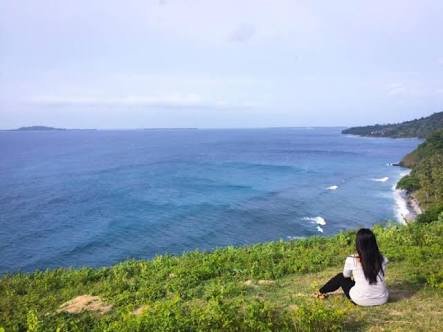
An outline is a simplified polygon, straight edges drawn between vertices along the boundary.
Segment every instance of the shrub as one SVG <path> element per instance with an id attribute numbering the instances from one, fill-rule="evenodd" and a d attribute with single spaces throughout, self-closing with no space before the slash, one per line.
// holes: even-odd
<path id="1" fill-rule="evenodd" d="M 443 289 L 443 271 L 439 271 L 431 274 L 426 278 L 426 283 L 433 288 L 442 289 Z"/>
<path id="2" fill-rule="evenodd" d="M 38 317 L 35 311 L 36 310 L 32 310 L 28 312 L 27 317 L 27 331 L 30 332 L 37 332 L 39 328 L 39 322 Z"/>
<path id="3" fill-rule="evenodd" d="M 339 331 L 343 329 L 345 318 L 345 312 L 337 309 L 329 308 L 321 304 L 316 303 L 309 305 L 303 305 L 299 307 L 292 312 L 292 320 L 293 326 L 296 331 Z"/>
<path id="4" fill-rule="evenodd" d="M 416 221 L 418 223 L 429 223 L 435 221 L 437 221 L 440 217 L 440 215 L 443 211 L 443 204 L 438 204 L 430 207 L 423 213 L 417 216 Z"/>
<path id="5" fill-rule="evenodd" d="M 415 177 L 411 175 L 406 175 L 399 180 L 396 186 L 397 189 L 401 189 L 411 192 L 418 190 L 420 187 L 419 180 Z"/>
<path id="6" fill-rule="evenodd" d="M 267 331 L 284 329 L 289 323 L 282 314 L 279 314 L 275 307 L 268 302 L 256 299 L 250 300 L 239 298 L 232 301 L 227 301 L 216 299 L 191 303 L 183 301 L 178 296 L 174 298 L 157 302 L 149 305 L 144 313 L 141 317 L 136 317 L 127 315 L 121 322 L 112 324 L 111 329 L 115 331 Z"/>

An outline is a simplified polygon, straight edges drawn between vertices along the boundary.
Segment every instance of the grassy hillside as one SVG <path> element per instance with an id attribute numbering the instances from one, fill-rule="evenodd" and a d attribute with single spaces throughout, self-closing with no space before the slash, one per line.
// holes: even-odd
<path id="1" fill-rule="evenodd" d="M 228 247 L 209 253 L 192 252 L 179 257 L 161 256 L 149 261 L 127 261 L 109 268 L 63 269 L 5 276 L 0 279 L 0 325 L 7 331 L 206 331 L 285 331 L 386 330 L 412 330 L 437 331 L 443 329 L 443 214 L 439 220 L 428 224 L 396 225 L 375 228 L 383 253 L 390 259 L 387 282 L 391 290 L 391 299 L 388 304 L 374 308 L 364 308 L 352 305 L 340 294 L 324 300 L 313 299 L 310 295 L 331 276 L 341 270 L 345 257 L 354 251 L 354 232 L 347 232 L 329 238 L 317 237 L 296 241 L 270 243 L 238 248 Z M 97 295 L 103 312 L 88 311 L 74 314 L 57 311 L 61 304 L 80 295 Z"/>
<path id="2" fill-rule="evenodd" d="M 443 129 L 441 129 L 432 133 L 426 140 L 425 142 L 420 145 L 413 151 L 404 157 L 400 164 L 403 166 L 410 168 L 416 167 L 418 164 L 434 156 L 443 154 Z"/>
<path id="3" fill-rule="evenodd" d="M 412 168 L 411 174 L 401 179 L 397 185 L 398 188 L 404 189 L 418 198 L 422 207 L 426 209 L 424 216 L 419 217 L 418 221 L 423 220 L 432 220 L 441 211 L 443 211 L 443 130 L 439 130 L 430 135 L 418 148 L 403 158 L 401 165 Z M 429 218 L 426 214 L 433 214 Z"/>
<path id="4" fill-rule="evenodd" d="M 402 138 L 411 137 L 425 138 L 435 131 L 443 128 L 443 112 L 439 112 L 427 117 L 422 118 L 395 124 L 380 124 L 368 126 L 356 127 L 349 128 L 342 131 L 343 134 L 347 134 L 363 136 L 382 137 Z"/>

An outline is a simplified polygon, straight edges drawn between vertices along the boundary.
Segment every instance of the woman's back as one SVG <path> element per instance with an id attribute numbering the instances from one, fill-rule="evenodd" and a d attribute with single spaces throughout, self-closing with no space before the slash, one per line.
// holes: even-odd
<path id="1" fill-rule="evenodd" d="M 381 254 L 374 234 L 370 229 L 362 228 L 356 233 L 356 249 L 357 255 L 347 256 L 343 272 L 338 274 L 329 280 L 324 286 L 320 288 L 316 296 L 323 299 L 327 293 L 333 292 L 341 288 L 346 296 L 356 304 L 363 306 L 381 305 L 388 301 L 389 293 L 385 283 L 386 266 L 389 261 Z"/>
<path id="2" fill-rule="evenodd" d="M 387 258 L 383 257 L 382 269 L 377 276 L 377 282 L 372 284 L 369 282 L 365 276 L 362 265 L 358 256 L 348 256 L 345 262 L 343 273 L 344 277 L 353 277 L 355 284 L 351 289 L 349 294 L 353 302 L 359 305 L 365 306 L 380 305 L 386 303 L 389 297 L 389 293 L 385 283 L 386 266 L 388 262 Z"/>

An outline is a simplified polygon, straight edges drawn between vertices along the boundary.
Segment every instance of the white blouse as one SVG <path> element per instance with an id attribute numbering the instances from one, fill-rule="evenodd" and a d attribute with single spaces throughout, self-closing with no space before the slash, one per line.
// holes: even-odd
<path id="1" fill-rule="evenodd" d="M 383 304 L 387 302 L 389 295 L 388 289 L 387 289 L 384 278 L 386 273 L 386 266 L 388 262 L 387 258 L 385 256 L 382 265 L 384 273 L 382 275 L 381 271 L 377 277 L 377 284 L 369 284 L 369 282 L 364 275 L 363 268 L 357 256 L 348 256 L 346 259 L 343 271 L 343 275 L 346 277 L 353 277 L 355 284 L 350 290 L 350 296 L 353 302 L 362 306 L 370 306 Z"/>

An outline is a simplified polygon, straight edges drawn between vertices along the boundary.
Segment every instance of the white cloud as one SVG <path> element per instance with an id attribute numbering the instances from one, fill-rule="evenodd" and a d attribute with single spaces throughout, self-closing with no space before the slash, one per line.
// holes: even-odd
<path id="1" fill-rule="evenodd" d="M 151 108 L 239 108 L 259 107 L 256 103 L 245 101 L 235 103 L 231 103 L 222 99 L 212 99 L 204 98 L 197 94 L 172 94 L 170 95 L 156 95 L 112 97 L 86 96 L 39 96 L 28 99 L 33 104 L 64 106 L 73 106 L 77 105 L 82 106 L 141 106 Z"/>
<path id="2" fill-rule="evenodd" d="M 386 86 L 387 95 L 391 97 L 396 97 L 421 98 L 432 98 L 439 95 L 443 94 L 443 89 L 434 81 L 417 81 L 409 80 L 411 81 L 392 83 Z"/>
<path id="3" fill-rule="evenodd" d="M 395 96 L 407 94 L 408 90 L 404 84 L 402 83 L 392 83 L 388 85 L 387 90 L 387 94 L 390 96 Z"/>
<path id="4" fill-rule="evenodd" d="M 30 101 L 37 104 L 60 105 L 115 105 L 138 106 L 146 106 L 177 107 L 183 107 L 200 106 L 208 104 L 208 103 L 204 101 L 202 97 L 196 94 L 185 94 L 183 95 L 177 94 L 172 95 L 140 96 L 109 97 L 88 96 L 39 96 L 31 98 Z"/>
<path id="5" fill-rule="evenodd" d="M 247 42 L 255 35 L 256 31 L 255 27 L 253 25 L 249 24 L 243 24 L 238 26 L 235 30 L 233 30 L 229 36 L 229 41 L 243 43 Z"/>

